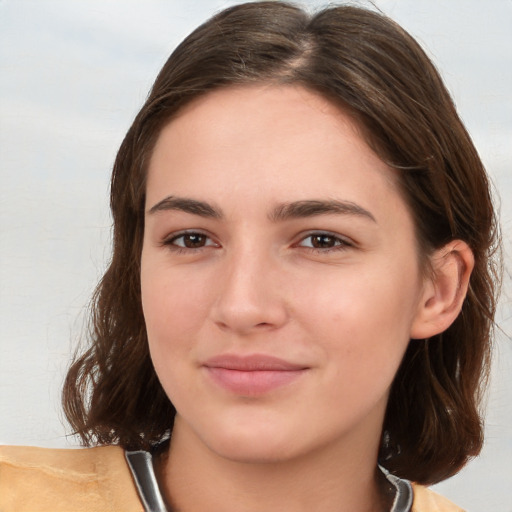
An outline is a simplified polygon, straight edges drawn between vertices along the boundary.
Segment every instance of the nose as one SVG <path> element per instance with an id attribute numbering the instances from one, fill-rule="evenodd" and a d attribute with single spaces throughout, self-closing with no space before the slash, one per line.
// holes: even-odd
<path id="1" fill-rule="evenodd" d="M 283 274 L 275 257 L 262 250 L 253 247 L 232 252 L 223 263 L 223 268 L 220 276 L 219 295 L 212 308 L 212 319 L 219 328 L 243 335 L 276 329 L 285 324 L 288 318 L 288 310 L 285 298 L 283 283 Z"/>

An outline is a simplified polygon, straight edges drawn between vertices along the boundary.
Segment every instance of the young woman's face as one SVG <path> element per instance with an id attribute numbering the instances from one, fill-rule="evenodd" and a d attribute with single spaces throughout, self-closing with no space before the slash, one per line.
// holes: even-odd
<path id="1" fill-rule="evenodd" d="M 152 360 L 161 383 L 177 411 L 176 427 L 189 433 L 200 445 L 224 457 L 240 460 L 283 460 L 310 453 L 323 447 L 335 450 L 377 448 L 390 386 L 408 344 L 423 288 L 412 219 L 396 185 L 394 174 L 365 144 L 352 120 L 323 98 L 300 87 L 248 86 L 215 91 L 193 102 L 160 133 L 149 167 L 141 275 L 143 305 Z"/>

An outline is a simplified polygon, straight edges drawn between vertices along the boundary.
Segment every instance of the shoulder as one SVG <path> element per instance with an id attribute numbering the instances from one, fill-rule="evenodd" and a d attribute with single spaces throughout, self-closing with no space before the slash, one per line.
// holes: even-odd
<path id="1" fill-rule="evenodd" d="M 0 446 L 0 510 L 4 512 L 15 511 L 19 512 L 28 511 L 86 511 L 90 512 L 114 510 L 141 512 L 143 509 L 126 462 L 123 449 L 116 446 L 109 446 L 84 449 L 55 449 L 14 446 Z"/>
<path id="2" fill-rule="evenodd" d="M 444 497 L 423 486 L 413 483 L 414 497 L 412 512 L 463 512 L 465 511 Z"/>

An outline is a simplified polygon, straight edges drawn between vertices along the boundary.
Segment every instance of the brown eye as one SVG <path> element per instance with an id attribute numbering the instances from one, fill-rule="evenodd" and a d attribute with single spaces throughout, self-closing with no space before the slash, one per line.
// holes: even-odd
<path id="1" fill-rule="evenodd" d="M 182 236 L 183 240 L 183 243 L 184 247 L 190 248 L 194 248 L 203 247 L 206 243 L 206 239 L 208 238 L 204 235 L 198 234 L 188 234 Z"/>
<path id="2" fill-rule="evenodd" d="M 331 248 L 339 244 L 339 240 L 332 236 L 324 234 L 314 235 L 310 236 L 311 242 L 311 246 L 315 248 Z"/>
<path id="3" fill-rule="evenodd" d="M 172 238 L 166 242 L 166 245 L 186 249 L 199 249 L 208 246 L 212 246 L 216 245 L 207 235 L 200 233 L 196 233 L 192 232 L 190 233 L 183 233 Z"/>
<path id="4" fill-rule="evenodd" d="M 298 246 L 313 250 L 329 252 L 329 250 L 344 250 L 354 245 L 343 237 L 326 232 L 319 232 L 317 233 L 310 234 L 301 240 Z"/>

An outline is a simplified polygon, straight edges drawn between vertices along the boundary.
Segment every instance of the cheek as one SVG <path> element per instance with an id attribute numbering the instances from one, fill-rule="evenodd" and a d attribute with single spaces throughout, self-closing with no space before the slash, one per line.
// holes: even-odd
<path id="1" fill-rule="evenodd" d="M 350 297 L 342 297 L 335 309 L 330 305 L 331 314 L 328 314 L 329 304 L 316 303 L 311 318 L 311 334 L 322 347 L 326 363 L 322 390 L 324 394 L 323 409 L 326 417 L 336 410 L 341 422 L 345 421 L 348 411 L 357 416 L 363 416 L 379 404 L 383 408 L 387 402 L 389 390 L 409 342 L 407 323 L 401 321 L 399 304 L 390 305 L 390 300 L 386 304 L 386 311 L 375 298 L 375 294 L 367 294 L 359 293 L 357 300 Z"/>
<path id="2" fill-rule="evenodd" d="M 208 302 L 205 295 L 206 287 L 197 282 L 197 277 L 191 276 L 184 272 L 172 272 L 164 265 L 152 264 L 143 260 L 141 275 L 141 288 L 142 304 L 150 345 L 155 342 L 169 344 L 179 341 L 184 333 L 189 332 L 198 325 L 199 319 L 203 316 Z"/>
<path id="3" fill-rule="evenodd" d="M 142 261 L 141 278 L 141 296 L 151 358 L 160 382 L 169 397 L 179 402 L 179 396 L 182 391 L 179 382 L 190 381 L 190 364 L 195 361 L 196 342 L 197 334 L 206 321 L 212 296 L 212 287 L 205 284 L 205 276 L 198 272 L 190 274 L 182 268 L 173 271 L 166 262 L 152 261 Z"/>
<path id="4" fill-rule="evenodd" d="M 188 343 L 187 333 L 197 324 L 197 308 L 192 307 L 195 298 L 190 295 L 190 287 L 180 287 L 178 283 L 169 281 L 164 272 L 160 272 L 153 267 L 149 270 L 143 267 L 141 275 L 141 288 L 142 304 L 147 333 L 150 354 L 155 370 L 162 385 L 169 398 L 174 397 L 178 388 L 177 383 L 184 378 L 182 363 L 184 359 L 183 355 L 187 349 Z"/>
<path id="5" fill-rule="evenodd" d="M 385 334 L 386 329 L 402 331 L 411 323 L 416 307 L 419 289 L 416 268 L 411 264 L 405 263 L 391 268 L 376 264 L 371 267 L 357 266 L 338 269 L 334 272 L 316 273 L 314 280 L 307 276 L 292 291 L 297 306 L 310 318 L 324 318 L 324 325 L 330 325 L 344 333 L 349 332 L 355 333 L 373 329 L 375 334 Z M 318 325 L 323 325 L 319 320 Z M 377 330 L 376 325 L 380 326 Z"/>
<path id="6" fill-rule="evenodd" d="M 408 269 L 403 267 L 402 273 L 397 266 L 395 271 L 358 272 L 353 270 L 338 273 L 335 279 L 332 274 L 324 279 L 317 278 L 300 305 L 303 320 L 310 331 L 311 336 L 324 346 L 325 352 L 337 360 L 337 364 L 346 374 L 354 376 L 354 381 L 359 379 L 358 372 L 383 372 L 387 367 L 392 375 L 399 364 L 409 341 L 410 329 L 414 316 L 418 294 L 418 287 L 415 278 L 415 268 Z"/>

